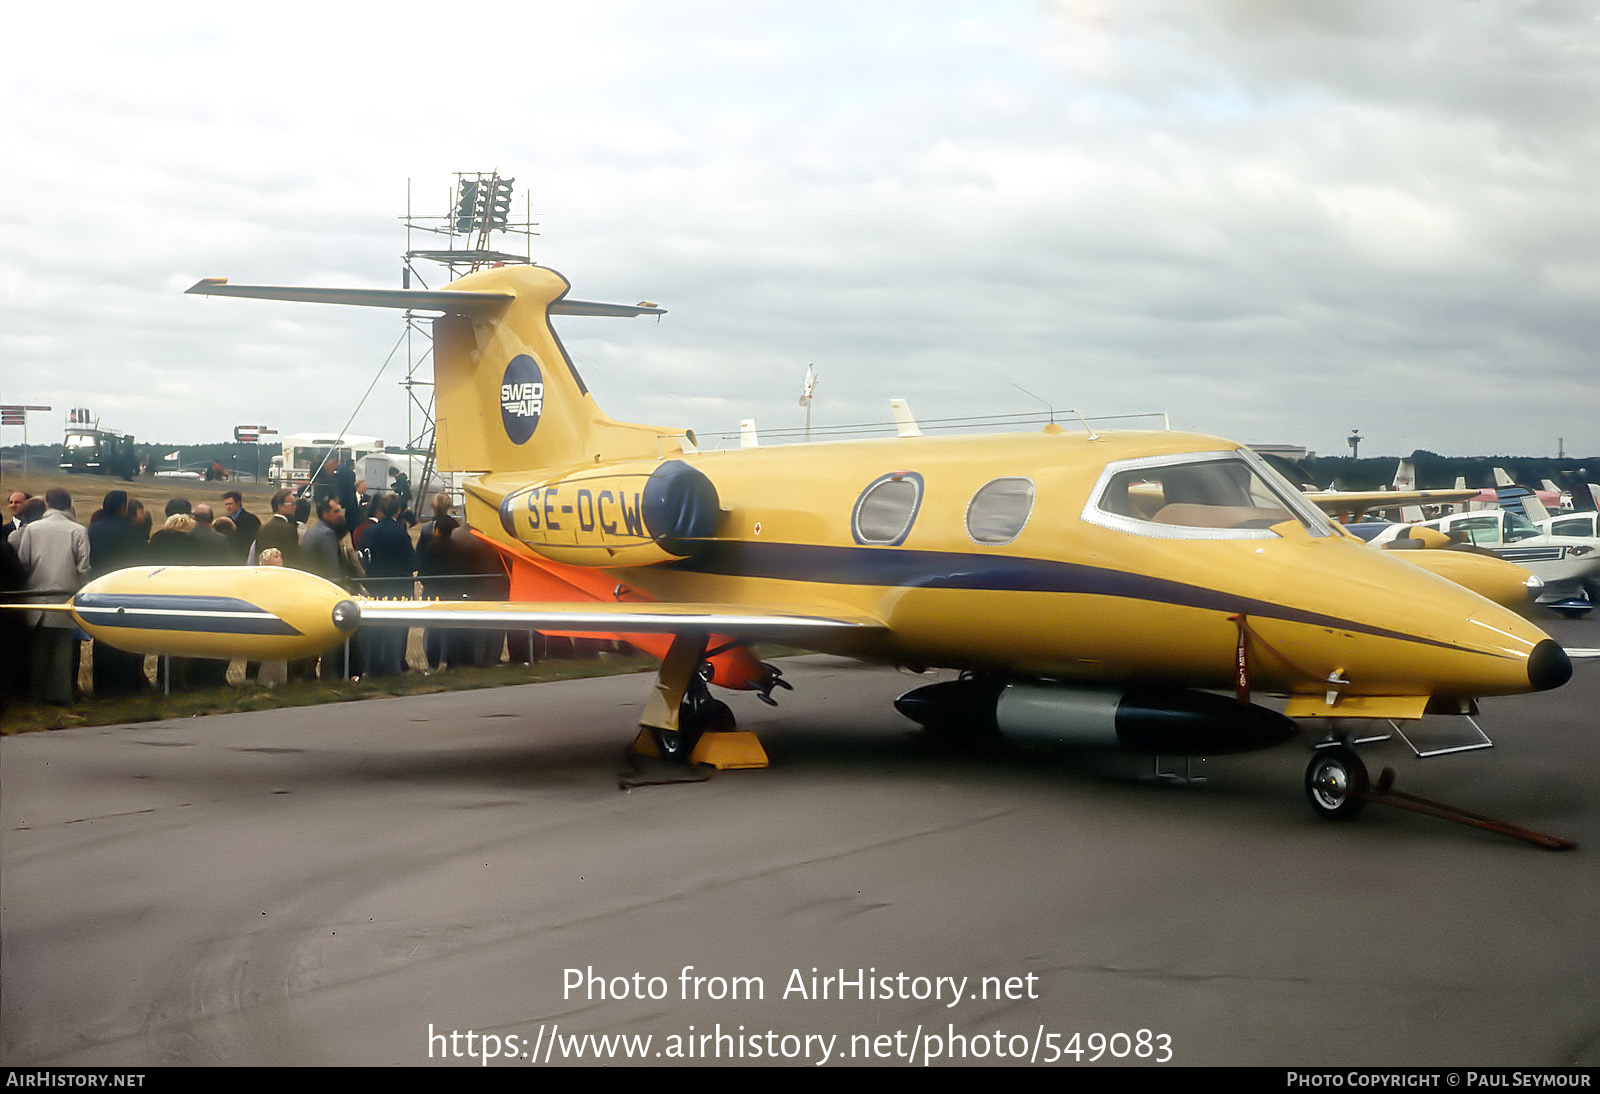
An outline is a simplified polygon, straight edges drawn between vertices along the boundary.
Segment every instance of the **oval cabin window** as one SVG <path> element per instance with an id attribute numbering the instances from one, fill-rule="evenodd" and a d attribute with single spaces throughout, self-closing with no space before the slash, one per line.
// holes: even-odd
<path id="1" fill-rule="evenodd" d="M 1034 484 L 1027 478 L 1003 478 L 994 480 L 980 488 L 969 503 L 966 515 L 966 527 L 969 535 L 976 543 L 998 545 L 1010 543 L 1022 530 L 1030 517 L 1034 502 Z"/>
<path id="2" fill-rule="evenodd" d="M 903 542 L 909 532 L 918 510 L 923 486 L 921 476 L 910 472 L 898 472 L 878 478 L 864 490 L 856 502 L 852 519 L 852 531 L 857 544 L 897 545 Z"/>

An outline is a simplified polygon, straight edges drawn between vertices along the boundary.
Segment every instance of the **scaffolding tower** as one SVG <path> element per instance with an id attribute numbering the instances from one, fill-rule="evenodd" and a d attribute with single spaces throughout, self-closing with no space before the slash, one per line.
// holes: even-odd
<path id="1" fill-rule="evenodd" d="M 532 238 L 538 234 L 531 216 L 531 192 L 523 191 L 525 211 L 522 222 L 511 221 L 515 180 L 490 172 L 456 172 L 456 184 L 444 214 L 419 214 L 413 210 L 410 180 L 407 187 L 406 238 L 401 287 L 411 289 L 414 280 L 422 289 L 430 288 L 429 279 L 450 281 L 491 266 L 531 263 Z M 430 367 L 432 352 L 432 317 L 420 317 L 408 310 L 404 314 L 407 369 L 402 385 L 408 393 L 406 454 L 424 457 L 423 471 L 417 483 L 417 505 L 436 464 L 433 384 Z M 418 232 L 445 237 L 447 245 L 439 249 L 413 246 Z M 521 237 L 524 253 L 518 254 L 493 248 L 498 238 Z M 444 267 L 443 278 L 432 267 Z"/>

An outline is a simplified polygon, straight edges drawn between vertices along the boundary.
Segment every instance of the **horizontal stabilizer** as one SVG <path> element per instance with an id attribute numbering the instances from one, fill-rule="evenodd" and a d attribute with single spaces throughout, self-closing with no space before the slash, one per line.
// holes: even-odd
<path id="1" fill-rule="evenodd" d="M 515 300 L 515 293 L 498 291 L 378 289 L 247 285 L 231 285 L 226 278 L 205 278 L 185 291 L 190 294 L 349 305 L 473 315 L 495 314 Z M 549 314 L 632 318 L 637 316 L 665 314 L 665 309 L 649 305 L 622 305 L 560 299 L 549 304 Z"/>

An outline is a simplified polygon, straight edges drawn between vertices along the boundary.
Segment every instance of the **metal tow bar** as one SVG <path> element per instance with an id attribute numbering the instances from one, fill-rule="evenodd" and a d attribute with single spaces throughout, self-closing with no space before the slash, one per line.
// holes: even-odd
<path id="1" fill-rule="evenodd" d="M 1374 803 L 1435 817 L 1519 839 L 1549 850 L 1576 849 L 1577 842 L 1535 831 L 1509 822 L 1485 816 L 1394 789 L 1395 769 L 1385 767 L 1375 785 L 1367 792 L 1350 791 L 1355 795 Z"/>

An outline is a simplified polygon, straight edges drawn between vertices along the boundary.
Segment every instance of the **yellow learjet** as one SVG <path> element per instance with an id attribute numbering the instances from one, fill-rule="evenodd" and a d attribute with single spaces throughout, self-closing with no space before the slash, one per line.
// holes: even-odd
<path id="1" fill-rule="evenodd" d="M 515 266 L 474 273 L 441 290 L 359 290 L 246 286 L 205 279 L 191 293 L 433 310 L 438 464 L 467 473 L 467 519 L 506 554 L 516 599 L 499 604 L 358 599 L 308 574 L 276 569 L 129 569 L 87 585 L 70 607 L 90 635 L 124 649 L 211 656 L 298 657 L 336 644 L 357 625 L 502 626 L 657 637 L 664 662 L 640 722 L 665 754 L 712 746 L 733 719 L 704 681 L 771 692 L 778 674 L 743 651 L 754 640 L 772 640 L 899 665 L 963 669 L 961 679 L 910 691 L 896 706 L 929 728 L 990 731 L 1184 757 L 1267 747 L 1297 732 L 1296 719 L 1322 720 L 1331 731 L 1306 772 L 1308 795 L 1319 813 L 1344 818 L 1359 810 L 1365 775 L 1340 719 L 1406 719 L 1472 710 L 1475 698 L 1554 688 L 1569 679 L 1570 663 L 1558 644 L 1513 612 L 1352 539 L 1247 448 L 1220 438 L 1164 432 L 1075 433 L 1053 425 L 1031 434 L 889 439 L 698 452 L 684 431 L 615 421 L 599 409 L 548 322 L 551 315 L 658 315 L 661 309 L 569 301 L 565 278 L 543 267 Z M 1283 715 L 1252 700 L 1261 694 L 1287 698 Z"/>

